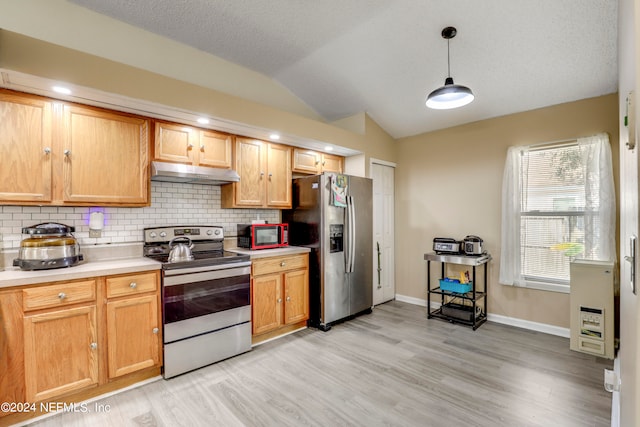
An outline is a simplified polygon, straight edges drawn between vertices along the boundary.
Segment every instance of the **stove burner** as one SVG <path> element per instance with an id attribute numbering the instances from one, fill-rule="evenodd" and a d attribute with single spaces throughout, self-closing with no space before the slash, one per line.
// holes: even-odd
<path id="1" fill-rule="evenodd" d="M 174 270 L 184 268 L 215 266 L 239 262 L 245 262 L 250 260 L 249 255 L 242 255 L 224 250 L 224 239 L 223 228 L 218 226 L 168 226 L 164 227 L 145 228 L 144 233 L 144 241 L 143 252 L 145 256 L 161 262 L 163 270 Z M 173 238 L 188 235 L 193 245 L 191 251 L 194 259 L 175 262 L 169 262 L 169 254 L 171 250 L 169 243 Z"/>
<path id="2" fill-rule="evenodd" d="M 250 257 L 247 255 L 243 255 L 227 251 L 214 251 L 216 252 L 193 253 L 194 259 L 189 261 L 169 262 L 167 254 L 153 255 L 146 255 L 148 257 L 163 263 L 162 268 L 164 270 L 170 270 L 182 268 L 187 268 L 205 266 L 216 266 L 231 263 L 249 261 Z"/>

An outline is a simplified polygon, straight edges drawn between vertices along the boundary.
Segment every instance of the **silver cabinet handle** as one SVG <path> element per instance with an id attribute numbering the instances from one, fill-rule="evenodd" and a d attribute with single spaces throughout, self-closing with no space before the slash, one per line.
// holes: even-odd
<path id="1" fill-rule="evenodd" d="M 67 149 L 66 148 L 63 152 L 64 155 L 68 157 L 71 155 L 71 150 Z"/>
<path id="2" fill-rule="evenodd" d="M 281 268 L 282 267 L 286 266 L 286 264 L 283 260 L 280 264 Z"/>
<path id="3" fill-rule="evenodd" d="M 282 298 L 278 298 L 277 301 L 277 303 L 281 303 L 282 302 Z"/>
<path id="4" fill-rule="evenodd" d="M 97 349 L 98 346 L 97 343 L 94 342 L 90 344 L 90 348 L 94 350 Z"/>
<path id="5" fill-rule="evenodd" d="M 45 147 L 44 149 L 44 153 L 48 155 L 49 154 L 51 153 L 51 148 L 49 147 Z"/>
<path id="6" fill-rule="evenodd" d="M 135 282 L 131 282 L 129 286 L 132 289 L 136 289 L 137 287 L 137 283 Z"/>
<path id="7" fill-rule="evenodd" d="M 61 301 L 62 300 L 66 298 L 66 294 L 64 292 L 60 292 L 58 295 L 58 297 Z"/>
<path id="8" fill-rule="evenodd" d="M 192 149 L 194 145 L 191 143 L 188 144 L 188 149 Z"/>
<path id="9" fill-rule="evenodd" d="M 205 145 L 203 144 L 201 145 L 200 146 L 200 150 L 203 151 L 205 150 Z"/>
<path id="10" fill-rule="evenodd" d="M 291 301 L 291 297 L 289 296 L 287 296 L 286 299 L 287 302 Z"/>
<path id="11" fill-rule="evenodd" d="M 152 333 L 154 334 L 158 334 L 159 332 L 159 328 L 156 327 L 152 329 Z"/>
<path id="12" fill-rule="evenodd" d="M 261 179 L 263 177 L 265 173 L 261 171 L 260 173 Z"/>

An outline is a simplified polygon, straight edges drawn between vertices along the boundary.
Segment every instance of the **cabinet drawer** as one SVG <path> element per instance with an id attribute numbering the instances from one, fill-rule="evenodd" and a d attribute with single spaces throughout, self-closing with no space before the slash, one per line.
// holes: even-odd
<path id="1" fill-rule="evenodd" d="M 60 307 L 82 302 L 96 301 L 96 280 L 88 280 L 83 281 L 58 284 L 26 289 L 23 290 L 23 310 L 27 311 L 55 307 Z"/>
<path id="2" fill-rule="evenodd" d="M 302 255 L 285 256 L 252 260 L 252 271 L 254 276 L 281 272 L 309 267 L 308 266 L 308 254 L 300 254 Z"/>
<path id="3" fill-rule="evenodd" d="M 158 282 L 156 273 L 144 273 L 142 274 L 130 275 L 118 277 L 111 277 L 107 278 L 107 298 L 110 298 L 147 292 L 156 291 Z"/>

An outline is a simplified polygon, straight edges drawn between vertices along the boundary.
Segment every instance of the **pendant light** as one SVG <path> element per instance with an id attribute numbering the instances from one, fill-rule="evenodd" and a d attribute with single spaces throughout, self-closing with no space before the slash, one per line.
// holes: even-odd
<path id="1" fill-rule="evenodd" d="M 441 33 L 442 37 L 447 40 L 447 46 L 448 76 L 445 80 L 445 85 L 431 92 L 428 96 L 426 102 L 426 106 L 433 109 L 450 109 L 460 107 L 468 104 L 474 100 L 474 96 L 471 90 L 466 86 L 454 84 L 450 71 L 450 64 L 449 41 L 458 33 L 455 27 L 445 27 Z"/>

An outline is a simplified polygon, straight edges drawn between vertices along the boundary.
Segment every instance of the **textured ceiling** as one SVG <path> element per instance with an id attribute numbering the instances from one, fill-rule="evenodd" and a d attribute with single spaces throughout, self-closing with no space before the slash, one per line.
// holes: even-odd
<path id="1" fill-rule="evenodd" d="M 402 137 L 512 113 L 617 92 L 617 0 L 336 0 L 71 0 L 76 4 L 212 54 L 261 73 L 274 79 L 330 122 L 364 111 L 394 137 Z M 427 94 L 444 83 L 447 72 L 447 44 L 440 34 L 443 27 L 456 26 L 459 34 L 451 41 L 451 74 L 456 83 L 469 86 L 477 97 L 473 103 L 455 110 L 430 110 L 423 105 Z"/>

